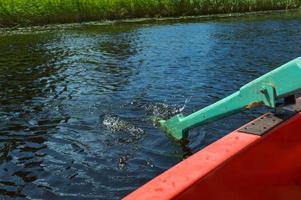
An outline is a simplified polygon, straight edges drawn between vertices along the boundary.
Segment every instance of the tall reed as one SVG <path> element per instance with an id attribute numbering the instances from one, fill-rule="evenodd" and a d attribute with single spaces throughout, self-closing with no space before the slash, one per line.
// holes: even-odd
<path id="1" fill-rule="evenodd" d="M 154 17 L 184 16 L 189 15 L 218 14 L 217 13 L 243 12 L 282 9 L 299 8 L 301 5 L 301 0 L 0 0 L 0 26 L 30 25 L 56 23 L 79 22 L 94 20 L 109 20 L 129 18 Z"/>

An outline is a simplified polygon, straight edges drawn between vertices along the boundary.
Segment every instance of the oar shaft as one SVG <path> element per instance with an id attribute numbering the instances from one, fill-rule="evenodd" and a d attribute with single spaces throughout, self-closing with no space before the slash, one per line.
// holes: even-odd
<path id="1" fill-rule="evenodd" d="M 239 91 L 207 107 L 185 117 L 182 115 L 178 115 L 166 121 L 161 119 L 160 123 L 164 130 L 177 140 L 182 139 L 185 133 L 190 129 L 221 118 L 227 116 L 245 108 L 252 108 L 258 105 L 264 105 L 275 108 L 277 99 L 293 94 L 301 89 L 301 58 L 298 58 L 268 73 L 241 87 Z"/>

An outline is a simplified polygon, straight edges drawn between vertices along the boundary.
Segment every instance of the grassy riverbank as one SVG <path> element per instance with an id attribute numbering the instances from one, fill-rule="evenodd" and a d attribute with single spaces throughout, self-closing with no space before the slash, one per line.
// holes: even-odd
<path id="1" fill-rule="evenodd" d="M 130 18 L 153 17 L 188 16 L 189 15 L 201 15 L 222 13 L 245 12 L 253 11 L 274 10 L 298 8 L 301 6 L 301 0 L 0 0 L 0 26 L 4 27 L 20 25 L 41 25 L 53 23 L 64 23 L 79 22 L 99 20 L 110 20 Z"/>

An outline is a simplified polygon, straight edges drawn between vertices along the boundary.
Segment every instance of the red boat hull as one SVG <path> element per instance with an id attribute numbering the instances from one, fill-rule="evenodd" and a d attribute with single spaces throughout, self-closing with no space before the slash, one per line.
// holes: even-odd
<path id="1" fill-rule="evenodd" d="M 126 197 L 126 200 L 150 200 L 158 199 L 162 200 L 173 199 L 211 199 L 234 200 L 238 199 L 275 200 L 301 200 L 301 112 L 294 116 L 280 125 L 270 131 L 262 137 L 237 131 L 231 133 L 200 151 L 162 174 Z"/>

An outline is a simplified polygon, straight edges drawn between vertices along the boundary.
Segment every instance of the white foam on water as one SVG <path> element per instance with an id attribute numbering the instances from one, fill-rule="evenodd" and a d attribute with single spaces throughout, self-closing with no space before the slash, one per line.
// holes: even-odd
<path id="1" fill-rule="evenodd" d="M 137 127 L 130 123 L 124 120 L 120 119 L 120 117 L 118 117 L 110 115 L 105 115 L 103 122 L 103 125 L 110 130 L 114 132 L 125 131 L 123 132 L 128 132 L 134 135 L 140 134 L 144 133 L 144 130 L 138 127 Z"/>

